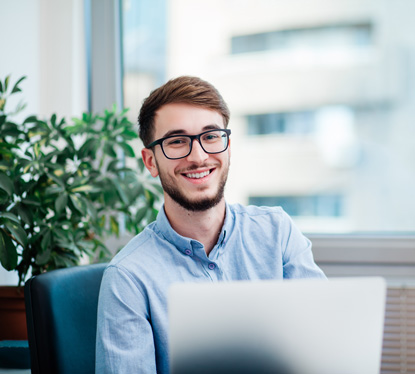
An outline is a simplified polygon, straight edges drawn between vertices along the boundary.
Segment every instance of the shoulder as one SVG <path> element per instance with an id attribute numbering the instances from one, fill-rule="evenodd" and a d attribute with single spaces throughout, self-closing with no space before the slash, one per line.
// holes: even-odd
<path id="1" fill-rule="evenodd" d="M 129 260 L 133 256 L 137 254 L 137 252 L 141 252 L 145 251 L 146 245 L 150 239 L 150 236 L 146 229 L 131 239 L 114 257 L 111 262 L 111 265 L 117 265 Z"/>
<path id="2" fill-rule="evenodd" d="M 147 281 L 156 268 L 161 256 L 160 254 L 162 243 L 156 243 L 159 239 L 157 235 L 153 229 L 152 225 L 148 225 L 144 230 L 129 241 L 113 258 L 109 263 L 104 273 L 103 282 L 108 288 L 121 286 L 126 289 L 144 289 Z"/>
<path id="3" fill-rule="evenodd" d="M 148 264 L 156 254 L 157 250 L 161 246 L 160 242 L 156 245 L 155 241 L 159 241 L 160 239 L 152 223 L 140 233 L 131 239 L 113 258 L 109 263 L 109 267 L 115 267 L 124 270 L 130 270 L 142 264 Z"/>
<path id="4" fill-rule="evenodd" d="M 246 235 L 254 233 L 257 236 L 267 236 L 271 235 L 275 240 L 275 236 L 281 236 L 284 232 L 288 232 L 291 230 L 292 222 L 288 215 L 281 207 L 249 206 L 245 206 L 238 204 L 229 205 L 229 216 L 232 226 Z"/>

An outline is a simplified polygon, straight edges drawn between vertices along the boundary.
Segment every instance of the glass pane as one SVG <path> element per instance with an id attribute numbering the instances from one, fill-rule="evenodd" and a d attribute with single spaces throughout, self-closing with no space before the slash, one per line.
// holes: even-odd
<path id="1" fill-rule="evenodd" d="M 411 15 L 415 13 L 415 2 L 411 0 L 299 0 L 295 1 L 269 0 L 124 0 L 124 93 L 126 106 L 131 107 L 131 117 L 135 120 L 142 101 L 150 91 L 167 80 L 182 75 L 196 75 L 214 84 L 223 95 L 231 110 L 232 148 L 232 163 L 226 194 L 228 201 L 264 205 L 281 205 L 293 218 L 303 231 L 320 233 L 368 231 L 415 232 L 415 220 L 415 24 Z"/>

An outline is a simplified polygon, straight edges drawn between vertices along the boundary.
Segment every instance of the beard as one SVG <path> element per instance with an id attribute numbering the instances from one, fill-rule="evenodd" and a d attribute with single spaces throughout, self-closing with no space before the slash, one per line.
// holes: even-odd
<path id="1" fill-rule="evenodd" d="M 157 166 L 159 171 L 159 176 L 161 183 L 163 189 L 165 193 L 169 195 L 171 199 L 181 206 L 183 208 L 189 211 L 193 211 L 198 212 L 205 211 L 215 206 L 221 202 L 224 197 L 224 191 L 228 175 L 229 167 L 229 163 L 222 172 L 219 182 L 217 190 L 213 197 L 206 197 L 199 199 L 192 200 L 187 197 L 174 183 L 169 176 L 160 169 L 156 161 Z"/>

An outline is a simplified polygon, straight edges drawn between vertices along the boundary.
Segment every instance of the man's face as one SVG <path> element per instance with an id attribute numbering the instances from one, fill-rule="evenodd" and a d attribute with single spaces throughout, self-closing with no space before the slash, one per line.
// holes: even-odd
<path id="1" fill-rule="evenodd" d="M 219 203 L 222 199 L 229 169 L 230 155 L 229 147 L 225 152 L 217 154 L 208 154 L 201 147 L 199 142 L 195 140 L 190 154 L 184 158 L 176 160 L 167 159 L 162 152 L 160 145 L 156 145 L 152 150 L 142 149 L 143 160 L 153 177 L 159 176 L 164 190 L 166 203 L 170 200 L 191 211 L 201 211 L 209 209 Z M 154 123 L 154 140 L 171 135 L 196 135 L 208 130 L 224 128 L 223 118 L 218 112 L 187 104 L 174 103 L 165 105 L 157 111 Z"/>

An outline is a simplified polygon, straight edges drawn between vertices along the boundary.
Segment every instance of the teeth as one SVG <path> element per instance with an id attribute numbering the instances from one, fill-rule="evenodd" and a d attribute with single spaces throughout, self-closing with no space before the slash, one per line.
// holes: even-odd
<path id="1" fill-rule="evenodd" d="M 210 174 L 210 171 L 205 171 L 207 172 L 199 173 L 190 173 L 186 174 L 186 177 L 190 178 L 194 178 L 197 179 L 202 178 Z"/>

